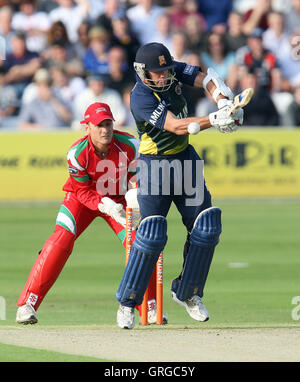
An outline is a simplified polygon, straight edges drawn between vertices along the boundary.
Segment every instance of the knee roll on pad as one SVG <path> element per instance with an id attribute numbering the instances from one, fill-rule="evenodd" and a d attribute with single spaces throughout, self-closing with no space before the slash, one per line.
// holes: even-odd
<path id="1" fill-rule="evenodd" d="M 201 212 L 196 219 L 190 238 L 190 244 L 181 278 L 178 284 L 176 295 L 179 300 L 184 301 L 196 294 L 202 297 L 205 284 L 213 256 L 215 247 L 218 244 L 220 235 L 222 230 L 221 219 L 221 210 L 217 207 L 211 207 Z"/>
<path id="2" fill-rule="evenodd" d="M 160 254 L 164 248 L 167 241 L 167 224 L 166 219 L 162 216 L 151 216 L 142 220 L 137 231 L 135 240 L 132 247 L 128 262 L 116 295 L 117 300 L 124 305 L 131 306 L 140 305 L 142 302 L 144 294 L 149 282 L 152 273 Z"/>

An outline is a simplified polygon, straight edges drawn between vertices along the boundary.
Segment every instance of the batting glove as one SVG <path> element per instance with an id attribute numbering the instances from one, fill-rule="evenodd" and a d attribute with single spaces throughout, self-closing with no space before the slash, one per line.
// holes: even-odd
<path id="1" fill-rule="evenodd" d="M 100 212 L 104 213 L 110 216 L 118 223 L 124 226 L 125 228 L 126 224 L 126 214 L 121 203 L 116 203 L 111 199 L 108 197 L 104 197 L 101 199 L 101 203 L 98 204 L 98 208 Z"/>
<path id="2" fill-rule="evenodd" d="M 139 222 L 141 216 L 140 213 L 139 206 L 137 198 L 137 188 L 133 188 L 126 192 L 125 197 L 126 202 L 128 207 L 132 208 L 132 224 L 134 228 L 135 229 Z"/>
<path id="3" fill-rule="evenodd" d="M 230 106 L 224 106 L 224 107 L 216 112 L 210 113 L 209 115 L 209 119 L 212 126 L 217 128 L 220 132 L 225 133 L 231 133 L 237 130 L 240 125 L 242 124 L 243 118 L 243 111 L 240 111 L 241 109 L 233 116 L 228 115 L 230 110 Z"/>

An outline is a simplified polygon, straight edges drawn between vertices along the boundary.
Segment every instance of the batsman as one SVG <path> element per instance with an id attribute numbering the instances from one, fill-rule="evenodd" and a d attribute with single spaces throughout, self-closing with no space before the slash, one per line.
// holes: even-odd
<path id="1" fill-rule="evenodd" d="M 214 126 L 220 133 L 233 133 L 243 122 L 243 110 L 234 108 L 234 95 L 219 75 L 212 68 L 202 71 L 200 67 L 174 61 L 164 44 L 153 42 L 140 47 L 136 55 L 134 66 L 136 73 L 136 83 L 131 94 L 131 111 L 135 120 L 140 140 L 137 177 L 138 181 L 138 203 L 140 208 L 141 218 L 127 264 L 116 295 L 122 309 L 127 309 L 127 328 L 134 328 L 134 305 L 140 304 L 159 255 L 163 250 L 167 241 L 167 222 L 166 218 L 172 202 L 177 207 L 187 231 L 187 236 L 183 251 L 183 266 L 179 276 L 174 279 L 171 286 L 172 298 L 175 302 L 184 307 L 192 319 L 199 321 L 208 321 L 209 314 L 202 301 L 204 289 L 216 246 L 222 230 L 220 208 L 212 206 L 211 196 L 204 179 L 199 182 L 199 161 L 202 162 L 192 145 L 189 144 L 189 134 L 196 134 Z M 203 117 L 187 117 L 187 104 L 182 92 L 182 84 L 205 89 L 217 104 L 218 110 Z M 168 176 L 164 171 L 167 167 L 170 171 Z M 190 187 L 185 187 L 190 180 Z"/>

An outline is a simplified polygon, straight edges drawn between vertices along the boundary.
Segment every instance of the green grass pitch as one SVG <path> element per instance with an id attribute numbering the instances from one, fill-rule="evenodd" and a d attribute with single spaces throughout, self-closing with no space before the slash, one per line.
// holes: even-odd
<path id="1" fill-rule="evenodd" d="M 204 302 L 211 316 L 205 327 L 260 326 L 283 326 L 300 324 L 291 314 L 294 307 L 292 297 L 300 295 L 300 258 L 299 254 L 300 242 L 299 228 L 300 224 L 300 207 L 299 200 L 292 199 L 234 200 L 219 199 L 213 203 L 222 209 L 223 232 L 215 253 L 205 290 Z M 74 250 L 60 276 L 38 310 L 39 326 L 54 325 L 99 325 L 115 327 L 115 320 L 118 304 L 114 296 L 124 269 L 125 255 L 123 247 L 108 226 L 101 219 L 97 219 L 77 241 Z M 0 320 L 0 326 L 15 325 L 16 302 L 23 287 L 35 259 L 44 242 L 53 231 L 59 204 L 50 203 L 45 205 L 25 204 L 0 206 L 0 233 L 1 237 L 0 256 L 0 296 L 4 297 L 6 304 L 6 320 Z M 182 250 L 186 233 L 176 209 L 172 207 L 168 217 L 168 241 L 164 253 L 164 311 L 168 313 L 170 327 L 193 325 L 193 320 L 188 317 L 184 309 L 172 301 L 170 295 L 171 280 L 180 273 L 182 262 Z"/>

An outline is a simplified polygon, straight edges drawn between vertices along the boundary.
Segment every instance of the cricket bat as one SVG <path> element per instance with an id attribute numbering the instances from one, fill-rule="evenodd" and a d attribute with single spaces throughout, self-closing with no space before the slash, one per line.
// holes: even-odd
<path id="1" fill-rule="evenodd" d="M 231 108 L 229 112 L 229 116 L 234 114 L 239 110 L 237 109 L 242 108 L 246 106 L 250 101 L 251 100 L 254 93 L 254 89 L 252 88 L 248 88 L 244 90 L 239 94 L 234 97 L 234 104 Z"/>

